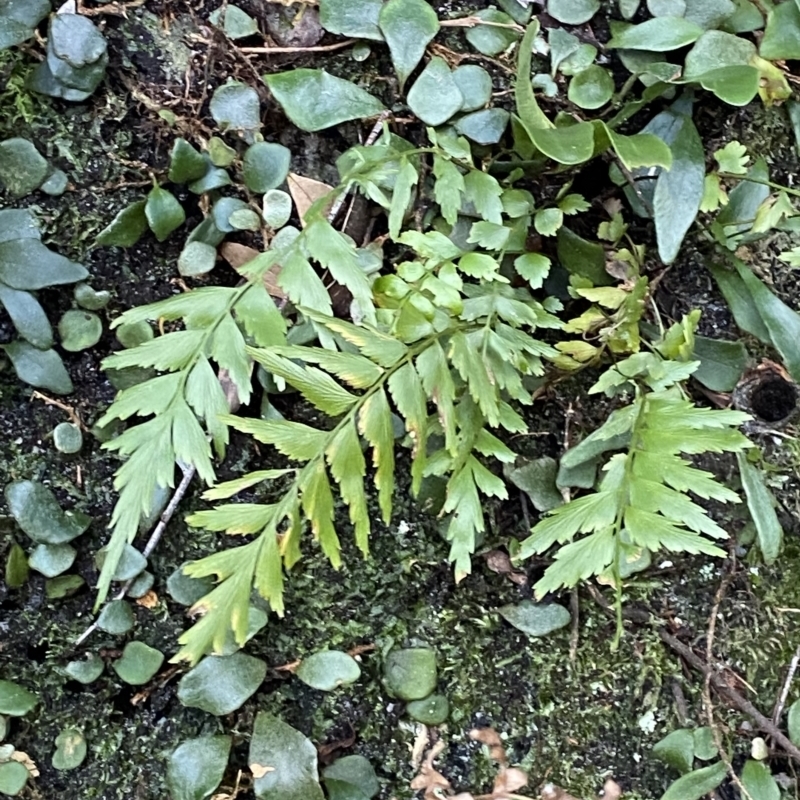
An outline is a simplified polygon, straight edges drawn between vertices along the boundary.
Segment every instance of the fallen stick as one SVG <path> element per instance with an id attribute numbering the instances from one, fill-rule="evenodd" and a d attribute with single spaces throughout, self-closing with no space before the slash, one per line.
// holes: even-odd
<path id="1" fill-rule="evenodd" d="M 710 684 L 718 694 L 731 705 L 751 718 L 762 732 L 769 734 L 777 744 L 781 746 L 787 756 L 800 764 L 800 748 L 793 744 L 789 739 L 768 717 L 763 714 L 749 701 L 744 698 L 734 689 L 729 686 L 718 672 L 706 664 L 693 650 L 666 631 L 662 630 L 659 637 L 673 650 L 677 653 L 691 666 L 702 673 L 709 680 Z"/>

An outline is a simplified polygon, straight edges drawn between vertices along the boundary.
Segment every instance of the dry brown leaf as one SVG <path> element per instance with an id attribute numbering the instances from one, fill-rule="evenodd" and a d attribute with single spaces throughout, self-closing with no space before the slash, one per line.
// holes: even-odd
<path id="1" fill-rule="evenodd" d="M 441 800 L 442 792 L 451 789 L 449 781 L 433 767 L 433 761 L 445 749 L 445 744 L 441 739 L 431 747 L 421 765 L 418 775 L 411 781 L 410 788 L 415 791 L 424 790 L 423 800 Z"/>
<path id="2" fill-rule="evenodd" d="M 603 788 L 602 800 L 619 800 L 622 796 L 622 792 L 621 787 L 612 779 L 610 778 L 605 781 Z"/>
<path id="3" fill-rule="evenodd" d="M 617 198 L 611 198 L 603 202 L 603 207 L 611 218 L 615 214 L 621 212 L 622 208 L 622 202 Z"/>
<path id="4" fill-rule="evenodd" d="M 220 253 L 233 269 L 238 271 L 245 265 L 260 255 L 259 251 L 248 246 L 232 242 L 224 242 L 220 248 Z M 281 268 L 277 263 L 271 267 L 264 275 L 263 280 L 268 293 L 274 298 L 282 300 L 286 299 L 287 295 L 277 283 L 277 278 Z"/>
<path id="5" fill-rule="evenodd" d="M 15 750 L 10 757 L 11 759 L 24 765 L 32 777 L 38 777 L 40 773 L 35 763 L 32 759 L 26 752 Z"/>
<path id="6" fill-rule="evenodd" d="M 501 767 L 494 784 L 493 795 L 497 797 L 497 800 L 502 800 L 504 795 L 516 792 L 517 790 L 526 786 L 528 782 L 528 775 L 521 769 L 515 767 L 507 768 Z"/>
<path id="7" fill-rule="evenodd" d="M 560 787 L 558 787 L 551 783 L 548 783 L 541 788 L 541 800 L 579 800 L 570 794 Z"/>
<path id="8" fill-rule="evenodd" d="M 276 771 L 275 767 L 265 766 L 255 763 L 249 765 L 250 770 L 254 777 L 258 779 L 271 772 Z"/>
<path id="9" fill-rule="evenodd" d="M 158 595 L 153 590 L 149 590 L 146 594 L 136 599 L 136 604 L 146 608 L 151 609 L 157 606 L 159 601 Z"/>
<path id="10" fill-rule="evenodd" d="M 426 749 L 429 743 L 429 733 L 426 726 L 421 724 L 417 726 L 417 730 L 411 753 L 411 766 L 415 771 L 419 769 L 424 757 Z"/>
<path id="11" fill-rule="evenodd" d="M 308 209 L 320 198 L 332 191 L 332 187 L 322 182 L 293 173 L 289 173 L 287 180 L 289 192 L 294 202 L 302 226 L 305 227 L 304 216 Z M 331 197 L 331 206 L 334 201 Z"/>
<path id="12" fill-rule="evenodd" d="M 502 765 L 507 764 L 507 758 L 502 741 L 496 731 L 492 727 L 472 729 L 469 733 L 470 738 L 483 744 L 489 748 L 489 752 L 490 758 Z"/>
<path id="13" fill-rule="evenodd" d="M 489 569 L 498 574 L 507 576 L 509 580 L 519 585 L 523 585 L 527 584 L 528 580 L 526 573 L 513 567 L 512 563 L 509 556 L 506 552 L 499 550 L 492 550 L 483 554 Z"/>

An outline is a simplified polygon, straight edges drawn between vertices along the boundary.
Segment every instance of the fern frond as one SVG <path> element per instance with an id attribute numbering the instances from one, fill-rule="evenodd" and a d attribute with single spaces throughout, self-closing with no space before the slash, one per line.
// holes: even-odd
<path id="1" fill-rule="evenodd" d="M 600 456 L 611 449 L 624 449 L 607 460 L 598 490 L 559 507 L 536 524 L 520 548 L 519 559 L 545 551 L 560 543 L 554 562 L 534 588 L 537 597 L 560 588 L 572 586 L 591 575 L 600 575 L 612 566 L 617 592 L 618 636 L 621 630 L 619 562 L 624 550 L 632 546 L 648 549 L 724 556 L 724 551 L 708 539 L 724 539 L 728 535 L 688 493 L 725 502 L 740 502 L 737 495 L 717 482 L 712 474 L 694 468 L 680 455 L 710 452 L 740 452 L 749 442 L 737 428 L 748 416 L 735 412 L 696 408 L 674 388 L 650 392 L 639 388 L 630 407 L 613 412 L 606 423 L 563 457 L 562 463 L 572 467 Z M 667 368 L 659 374 L 681 374 Z M 581 533 L 585 538 L 572 542 Z"/>

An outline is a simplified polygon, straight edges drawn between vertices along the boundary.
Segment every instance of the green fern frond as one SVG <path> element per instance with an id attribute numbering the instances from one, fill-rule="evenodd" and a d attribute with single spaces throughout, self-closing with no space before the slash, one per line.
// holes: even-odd
<path id="1" fill-rule="evenodd" d="M 697 454 L 707 452 L 740 452 L 750 445 L 746 437 L 736 428 L 750 417 L 739 412 L 696 408 L 675 388 L 652 392 L 639 389 L 630 407 L 613 412 L 608 421 L 561 460 L 575 465 L 612 449 L 625 448 L 608 459 L 598 490 L 557 508 L 535 525 L 529 537 L 521 544 L 518 558 L 523 559 L 559 544 L 553 563 L 534 587 L 537 597 L 611 570 L 616 585 L 618 615 L 621 600 L 620 560 L 630 545 L 653 552 L 660 550 L 723 556 L 725 552 L 708 539 L 724 539 L 728 535 L 688 493 L 725 502 L 739 502 L 739 496 L 716 481 L 710 473 L 692 467 L 680 454 Z M 618 636 L 622 618 L 618 616 Z M 585 538 L 573 541 L 581 533 Z"/>

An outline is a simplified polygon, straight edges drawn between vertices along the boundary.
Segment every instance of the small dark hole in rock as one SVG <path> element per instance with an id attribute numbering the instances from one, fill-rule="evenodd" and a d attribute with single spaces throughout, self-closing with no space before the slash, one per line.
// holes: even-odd
<path id="1" fill-rule="evenodd" d="M 49 651 L 49 642 L 42 642 L 37 645 L 28 645 L 27 650 L 27 655 L 29 659 L 37 663 L 43 663 Z"/>
<path id="2" fill-rule="evenodd" d="M 790 382 L 778 377 L 770 377 L 753 388 L 750 397 L 750 404 L 753 412 L 764 421 L 771 422 L 776 422 L 788 416 L 795 410 L 797 403 L 797 393 L 795 388 Z"/>

